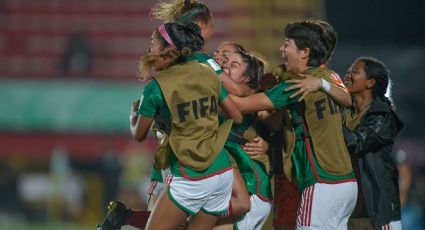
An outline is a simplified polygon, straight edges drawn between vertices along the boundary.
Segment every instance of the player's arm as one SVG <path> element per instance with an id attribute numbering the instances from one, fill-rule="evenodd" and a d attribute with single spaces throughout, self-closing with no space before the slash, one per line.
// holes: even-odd
<path id="1" fill-rule="evenodd" d="M 140 100 L 135 101 L 137 102 L 133 102 L 133 105 L 131 109 L 130 116 L 130 130 L 133 137 L 136 141 L 141 142 L 145 140 L 147 136 L 150 127 L 153 121 L 153 118 L 147 118 L 140 115 L 137 112 L 138 109 L 140 104 Z"/>
<path id="2" fill-rule="evenodd" d="M 241 96 L 247 95 L 252 92 L 251 88 L 245 84 L 239 84 L 233 80 L 226 74 L 224 73 L 222 68 L 217 64 L 217 62 L 208 55 L 204 54 L 200 54 L 198 61 L 201 63 L 204 63 L 211 67 L 214 70 L 218 77 L 230 94 L 234 95 Z"/>
<path id="3" fill-rule="evenodd" d="M 226 115 L 232 119 L 237 123 L 242 123 L 243 117 L 242 113 L 241 112 L 236 105 L 232 99 L 229 95 L 229 93 L 223 85 L 222 83 L 221 85 L 219 99 L 219 104 L 220 108 L 224 111 Z"/>
<path id="4" fill-rule="evenodd" d="M 239 84 L 236 82 L 223 72 L 218 75 L 219 79 L 223 82 L 224 86 L 229 92 L 229 93 L 233 95 L 240 96 L 248 95 L 252 90 L 248 85 L 244 84 Z"/>
<path id="5" fill-rule="evenodd" d="M 284 90 L 292 85 L 282 82 L 277 85 L 271 89 L 264 92 L 251 95 L 243 98 L 231 95 L 232 99 L 234 100 L 236 104 L 243 113 L 248 113 L 260 111 L 265 110 L 270 110 L 275 109 L 279 110 L 293 103 L 298 103 L 299 96 L 291 98 L 290 96 L 295 92 L 293 90 L 289 91 Z"/>
<path id="6" fill-rule="evenodd" d="M 163 98 L 160 87 L 156 81 L 152 79 L 145 87 L 141 99 L 134 102 L 130 112 L 130 130 L 133 137 L 136 141 L 141 142 L 146 139 L 150 127 L 153 122 L 155 117 L 158 113 L 159 108 L 161 108 L 161 102 Z"/>
<path id="7" fill-rule="evenodd" d="M 295 97 L 301 94 L 300 100 L 304 99 L 308 94 L 321 90 L 331 96 L 333 100 L 337 103 L 342 106 L 347 107 L 351 106 L 352 102 L 351 96 L 346 88 L 335 84 L 328 81 L 324 79 L 315 77 L 305 74 L 299 74 L 300 77 L 303 77 L 303 79 L 293 79 L 285 81 L 286 83 L 290 83 L 294 84 L 285 91 L 298 90 L 290 97 Z"/>
<path id="8" fill-rule="evenodd" d="M 231 95 L 231 97 L 234 101 L 237 106 L 242 113 L 250 113 L 259 111 L 264 110 L 274 109 L 274 105 L 273 104 L 267 96 L 263 93 L 259 93 L 244 97 L 240 97 L 233 95 Z"/>

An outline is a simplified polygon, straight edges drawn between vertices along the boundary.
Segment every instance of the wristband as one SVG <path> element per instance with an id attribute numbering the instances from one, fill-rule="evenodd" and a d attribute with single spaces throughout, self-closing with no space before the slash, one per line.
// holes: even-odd
<path id="1" fill-rule="evenodd" d="M 326 91 L 324 92 L 329 92 L 331 88 L 331 84 L 326 80 L 322 78 L 321 80 L 322 82 L 322 87 L 321 85 L 322 90 Z"/>

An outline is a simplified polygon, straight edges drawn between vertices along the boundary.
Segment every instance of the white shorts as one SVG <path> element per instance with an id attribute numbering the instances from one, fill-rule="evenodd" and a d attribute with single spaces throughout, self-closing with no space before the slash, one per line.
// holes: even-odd
<path id="1" fill-rule="evenodd" d="M 233 177 L 233 170 L 229 170 L 220 174 L 204 179 L 195 181 L 180 177 L 172 177 L 169 184 L 169 188 L 167 189 L 170 200 L 177 206 L 184 211 L 192 215 L 196 215 L 201 210 L 205 213 L 213 215 L 221 215 L 227 212 L 231 196 Z"/>
<path id="2" fill-rule="evenodd" d="M 263 226 L 269 215 L 272 206 L 271 202 L 261 200 L 257 195 L 254 194 L 250 196 L 250 200 L 251 206 L 250 211 L 244 215 L 243 219 L 235 223 L 235 229 L 244 230 L 261 230 Z"/>
<path id="3" fill-rule="evenodd" d="M 307 188 L 303 191 L 300 205 L 297 216 L 297 229 L 310 230 L 316 229 L 343 230 L 347 230 L 347 222 L 355 207 L 357 196 L 357 182 L 344 182 L 346 183 L 334 184 L 317 183 Z"/>

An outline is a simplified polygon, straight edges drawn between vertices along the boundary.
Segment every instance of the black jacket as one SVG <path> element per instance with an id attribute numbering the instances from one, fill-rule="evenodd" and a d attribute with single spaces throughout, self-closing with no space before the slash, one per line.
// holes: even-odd
<path id="1" fill-rule="evenodd" d="M 392 157 L 391 153 L 395 137 L 403 126 L 403 124 L 390 106 L 381 99 L 375 97 L 370 107 L 363 116 L 357 129 L 352 133 L 348 128 L 344 127 L 344 136 L 349 153 L 356 155 L 360 173 L 360 181 L 365 201 L 366 206 L 371 223 L 376 228 L 380 227 L 393 221 L 397 221 L 401 219 L 400 212 L 400 203 L 398 181 L 398 169 Z"/>

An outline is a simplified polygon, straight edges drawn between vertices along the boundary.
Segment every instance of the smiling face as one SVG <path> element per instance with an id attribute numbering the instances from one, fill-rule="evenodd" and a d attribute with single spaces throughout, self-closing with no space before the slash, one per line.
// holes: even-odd
<path id="1" fill-rule="evenodd" d="M 306 61 L 308 57 L 308 55 L 305 50 L 301 50 L 296 46 L 295 41 L 294 39 L 285 39 L 285 43 L 280 48 L 281 54 L 282 52 L 282 57 L 284 60 L 287 71 L 289 71 L 296 74 L 299 73 L 303 72 L 306 68 Z"/>
<path id="2" fill-rule="evenodd" d="M 251 80 L 249 76 L 245 76 L 244 74 L 247 68 L 248 64 L 243 61 L 240 54 L 236 53 L 233 53 L 228 56 L 228 59 L 226 63 L 224 63 L 223 69 L 226 74 L 234 81 L 238 83 L 247 83 Z"/>
<path id="3" fill-rule="evenodd" d="M 214 59 L 222 68 L 225 61 L 226 63 L 229 55 L 238 51 L 234 44 L 229 42 L 224 42 L 219 45 L 217 49 L 214 53 Z"/>
<path id="4" fill-rule="evenodd" d="M 347 72 L 344 79 L 344 83 L 349 91 L 350 91 L 350 94 L 358 94 L 370 91 L 370 93 L 372 93 L 372 89 L 375 83 L 375 80 L 371 78 L 369 80 L 368 78 L 365 71 L 364 66 L 365 68 L 365 63 L 362 61 L 357 61 L 352 64 L 352 65 L 347 71 Z"/>

